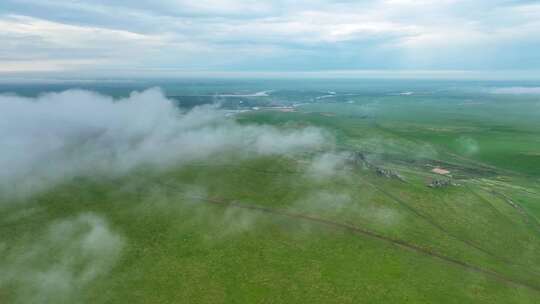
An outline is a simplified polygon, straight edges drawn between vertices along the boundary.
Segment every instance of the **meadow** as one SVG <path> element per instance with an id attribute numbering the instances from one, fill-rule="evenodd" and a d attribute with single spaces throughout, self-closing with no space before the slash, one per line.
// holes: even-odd
<path id="1" fill-rule="evenodd" d="M 272 126 L 285 132 L 310 127 L 322 128 L 331 140 L 317 148 L 282 154 L 241 154 L 234 148 L 207 158 L 159 168 L 144 164 L 124 174 L 70 176 L 54 186 L 22 199 L 3 198 L 0 222 L 0 302 L 9 303 L 540 303 L 540 146 L 539 101 L 536 97 L 458 93 L 440 96 L 420 95 L 359 94 L 299 105 L 289 112 L 272 109 L 245 112 L 232 117 L 241 126 Z M 435 168 L 447 170 L 448 174 L 434 173 Z"/>

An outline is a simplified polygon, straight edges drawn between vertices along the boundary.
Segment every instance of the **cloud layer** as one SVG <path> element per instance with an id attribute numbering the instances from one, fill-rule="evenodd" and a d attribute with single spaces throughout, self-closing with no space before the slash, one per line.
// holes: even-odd
<path id="1" fill-rule="evenodd" d="M 168 0 L 146 1 L 109 1 L 5 0 L 0 5 L 0 42 L 3 46 L 0 52 L 0 73 L 53 72 L 100 75 L 114 73 L 118 75 L 136 75 L 141 72 L 163 75 L 194 71 L 294 71 L 369 69 L 439 70 L 540 69 L 540 5 L 533 1 L 480 0 L 468 1 L 459 0 L 421 1 L 396 0 L 342 1 L 321 0 L 309 1 L 269 1 L 211 0 L 200 1 Z"/>
<path id="2" fill-rule="evenodd" d="M 329 142 L 327 135 L 319 129 L 311 127 L 293 130 L 261 125 L 240 125 L 213 106 L 198 107 L 188 112 L 181 111 L 156 88 L 142 92 L 133 92 L 129 98 L 117 100 L 88 91 L 68 91 L 43 95 L 35 99 L 10 96 L 0 96 L 0 159 L 0 193 L 10 196 L 32 194 L 72 176 L 94 174 L 123 174 L 141 165 L 150 165 L 154 167 L 164 167 L 229 153 L 244 157 L 252 155 L 287 154 L 320 148 Z"/>

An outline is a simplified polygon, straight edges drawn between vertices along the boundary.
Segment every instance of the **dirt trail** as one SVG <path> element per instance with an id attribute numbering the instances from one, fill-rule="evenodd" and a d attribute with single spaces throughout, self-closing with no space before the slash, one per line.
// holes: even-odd
<path id="1" fill-rule="evenodd" d="M 501 262 L 511 265 L 521 267 L 527 267 L 524 265 L 516 262 L 510 259 L 499 256 L 485 249 L 477 243 L 471 241 L 457 236 L 452 233 L 436 222 L 433 218 L 419 212 L 418 210 L 399 198 L 372 183 L 362 179 L 363 183 L 370 186 L 400 205 L 408 210 L 408 211 L 421 218 L 435 228 L 448 236 L 489 256 Z M 272 174 L 280 175 L 278 174 L 300 174 L 300 172 L 292 171 L 281 172 L 268 170 L 260 170 L 250 167 L 234 165 L 222 165 L 225 167 L 249 170 L 259 173 Z M 535 272 L 524 268 L 524 271 L 532 275 L 539 275 Z M 209 166 L 199 164 L 198 166 Z M 402 180 L 402 182 L 409 183 L 406 181 Z"/>
<path id="2" fill-rule="evenodd" d="M 363 181 L 364 182 L 399 204 L 417 216 L 421 218 L 427 222 L 432 226 L 448 236 L 473 248 L 485 254 L 502 262 L 509 264 L 519 266 L 523 265 L 517 264 L 510 260 L 499 256 L 483 248 L 479 245 L 471 241 L 457 236 L 448 230 L 438 223 L 431 217 L 421 213 L 418 210 L 399 198 L 385 190 L 371 183 Z"/>
<path id="3" fill-rule="evenodd" d="M 492 189 L 491 193 L 496 196 L 502 199 L 513 208 L 517 210 L 518 212 L 522 217 L 526 225 L 527 224 L 531 224 L 534 225 L 540 232 L 540 224 L 537 219 L 537 218 L 527 212 L 526 211 L 521 205 L 517 203 L 513 200 L 507 195 L 501 192 L 496 191 Z"/>
<path id="4" fill-rule="evenodd" d="M 382 235 L 373 231 L 360 227 L 345 223 L 341 223 L 305 214 L 295 213 L 285 210 L 241 203 L 219 199 L 215 199 L 204 197 L 188 195 L 184 195 L 185 198 L 197 200 L 213 204 L 218 206 L 250 210 L 297 219 L 300 219 L 315 223 L 321 224 L 332 228 L 344 230 L 357 235 L 366 236 L 383 241 L 420 254 L 433 257 L 447 263 L 461 267 L 469 271 L 480 273 L 502 282 L 517 286 L 523 287 L 540 292 L 540 287 L 529 283 L 516 280 L 508 277 L 498 272 L 470 264 L 444 255 L 435 251 L 424 248 L 412 243 Z M 174 185 L 159 182 L 159 184 L 165 186 L 178 192 L 184 192 Z"/>
<path id="5" fill-rule="evenodd" d="M 432 226 L 448 236 L 473 248 L 500 261 L 510 265 L 523 266 L 509 259 L 501 257 L 483 248 L 478 244 L 466 239 L 461 238 L 455 235 L 436 222 L 433 218 L 421 213 L 416 209 L 407 203 L 385 190 L 379 187 L 374 184 L 362 179 L 364 183 L 370 186 L 400 205 L 407 209 L 408 211 L 421 218 L 427 222 Z M 253 171 L 258 173 L 273 174 L 299 174 L 299 172 L 293 171 L 280 172 L 276 171 L 266 170 L 258 170 L 254 168 L 244 166 L 232 165 L 224 165 L 224 166 L 237 169 L 239 168 Z M 531 271 L 525 270 L 529 273 Z M 402 180 L 403 182 L 407 182 Z"/>
<path id="6" fill-rule="evenodd" d="M 492 190 L 491 193 L 496 196 L 500 198 L 509 205 L 513 208 L 517 210 L 523 218 L 526 224 L 530 223 L 528 215 L 522 207 L 516 203 L 509 197 L 506 194 Z"/>

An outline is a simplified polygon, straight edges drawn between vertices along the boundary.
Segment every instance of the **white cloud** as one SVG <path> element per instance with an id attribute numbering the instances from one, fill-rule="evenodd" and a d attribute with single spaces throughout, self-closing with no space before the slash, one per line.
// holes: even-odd
<path id="1" fill-rule="evenodd" d="M 63 23 L 54 22 L 25 16 L 15 15 L 8 15 L 0 19 L 0 25 L 3 35 L 11 34 L 15 37 L 23 38 L 28 37 L 38 37 L 44 41 L 60 47 L 64 47 L 68 48 L 75 47 L 81 47 L 92 48 L 102 46 L 103 43 L 111 43 L 115 46 L 125 43 L 143 43 L 148 46 L 160 46 L 163 42 L 163 38 L 158 36 L 152 36 L 140 34 L 123 30 L 119 30 L 96 27 L 71 25 Z"/>
<path id="2" fill-rule="evenodd" d="M 120 256 L 125 243 L 124 237 L 113 231 L 102 217 L 89 213 L 85 213 L 73 218 L 66 219 L 52 223 L 36 239 L 29 239 L 21 236 L 17 244 L 8 244 L 0 242 L 0 253 L 2 257 L 0 264 L 0 289 L 10 288 L 18 303 L 65 303 L 77 301 L 80 290 L 100 277 L 107 274 L 112 268 Z"/>
<path id="3" fill-rule="evenodd" d="M 205 0 L 193 1 L 186 0 L 182 1 L 168 1 L 170 5 L 180 11 L 185 11 L 195 13 L 231 14 L 235 15 L 263 13 L 273 9 L 274 5 L 270 2 L 265 1 L 245 0 Z"/>
<path id="4" fill-rule="evenodd" d="M 157 167 L 180 164 L 194 160 L 205 159 L 219 153 L 234 153 L 241 156 L 257 154 L 286 154 L 318 148 L 328 143 L 328 138 L 321 130 L 310 127 L 292 130 L 279 129 L 271 126 L 241 125 L 236 123 L 214 107 L 208 106 L 196 108 L 188 112 L 182 112 L 156 88 L 141 93 L 133 92 L 129 98 L 119 100 L 85 91 L 70 91 L 42 95 L 36 99 L 11 96 L 0 96 L 0 168 L 0 193 L 16 195 L 27 195 L 48 187 L 66 178 L 81 174 L 122 174 L 142 164 L 149 164 Z"/>
<path id="5" fill-rule="evenodd" d="M 466 136 L 462 136 L 455 140 L 458 145 L 458 148 L 460 152 L 466 155 L 471 156 L 477 154 L 480 150 L 480 146 L 478 142 L 473 138 Z"/>
<path id="6" fill-rule="evenodd" d="M 203 53 L 208 51 L 205 45 L 197 44 L 184 40 L 178 41 L 178 35 L 173 35 L 169 33 L 143 34 L 122 30 L 91 26 L 72 25 L 19 15 L 9 15 L 0 17 L 0 43 L 4 46 L 0 51 L 0 72 L 11 72 L 61 70 L 82 70 L 117 67 L 135 67 L 143 65 L 149 61 L 160 62 L 156 58 L 166 58 L 184 56 L 195 53 Z"/>
<path id="7" fill-rule="evenodd" d="M 338 175 L 343 172 L 347 161 L 350 157 L 350 155 L 346 153 L 323 153 L 325 154 L 318 155 L 312 160 L 309 167 L 307 171 L 308 176 L 317 180 L 321 180 Z"/>
<path id="8" fill-rule="evenodd" d="M 22 72 L 31 71 L 35 72 L 56 71 L 69 70 L 86 67 L 100 63 L 100 60 L 15 60 L 9 60 L 11 61 L 0 63 L 0 73 L 4 72 Z"/>
<path id="9" fill-rule="evenodd" d="M 330 66 L 335 58 L 345 58 L 355 67 L 364 65 L 371 70 L 375 66 L 383 66 L 390 61 L 395 68 L 430 69 L 449 69 L 494 68 L 504 66 L 506 61 L 497 60 L 499 52 L 513 58 L 513 65 L 520 63 L 520 44 L 528 45 L 532 54 L 540 43 L 540 10 L 537 4 L 514 4 L 504 1 L 420 0 L 326 1 L 240 1 L 236 0 L 172 1 L 118 1 L 113 4 L 107 1 L 88 2 L 43 1 L 25 0 L 34 7 L 50 7 L 50 15 L 28 8 L 20 9 L 17 15 L 5 15 L 0 18 L 0 41 L 5 47 L 0 52 L 3 58 L 64 60 L 79 59 L 97 60 L 94 68 L 101 69 L 115 66 L 119 69 L 141 68 L 145 70 L 175 68 L 207 70 L 227 70 L 250 66 L 268 58 L 295 61 L 300 61 L 307 54 L 320 59 L 311 62 L 315 66 Z M 517 69 L 540 67 L 533 55 Z M 65 15 L 84 16 L 80 23 L 65 21 Z M 374 57 L 364 58 L 357 50 L 379 54 L 381 58 Z M 30 65 L 21 65 L 4 71 L 21 71 Z M 90 69 L 89 65 L 82 65 L 79 70 Z M 270 63 L 264 69 L 274 69 Z M 28 16 L 21 16 L 26 9 Z"/>
<path id="10" fill-rule="evenodd" d="M 322 190 L 318 191 L 314 191 L 294 204 L 293 209 L 298 210 L 302 210 L 302 212 L 328 212 L 336 214 L 346 211 L 350 211 L 356 208 L 356 203 L 353 199 L 350 194 L 342 191 L 339 192 L 335 191 Z"/>

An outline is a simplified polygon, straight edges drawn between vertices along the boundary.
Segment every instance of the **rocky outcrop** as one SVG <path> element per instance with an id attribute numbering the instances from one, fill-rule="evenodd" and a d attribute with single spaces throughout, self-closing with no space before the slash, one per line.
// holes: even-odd
<path id="1" fill-rule="evenodd" d="M 398 172 L 392 170 L 379 167 L 376 167 L 375 170 L 376 173 L 380 176 L 387 178 L 394 178 L 403 181 L 403 177 L 397 173 Z"/>
<path id="2" fill-rule="evenodd" d="M 455 185 L 454 184 L 450 179 L 434 179 L 428 185 L 428 187 L 435 188 L 443 188 L 451 186 Z"/>

